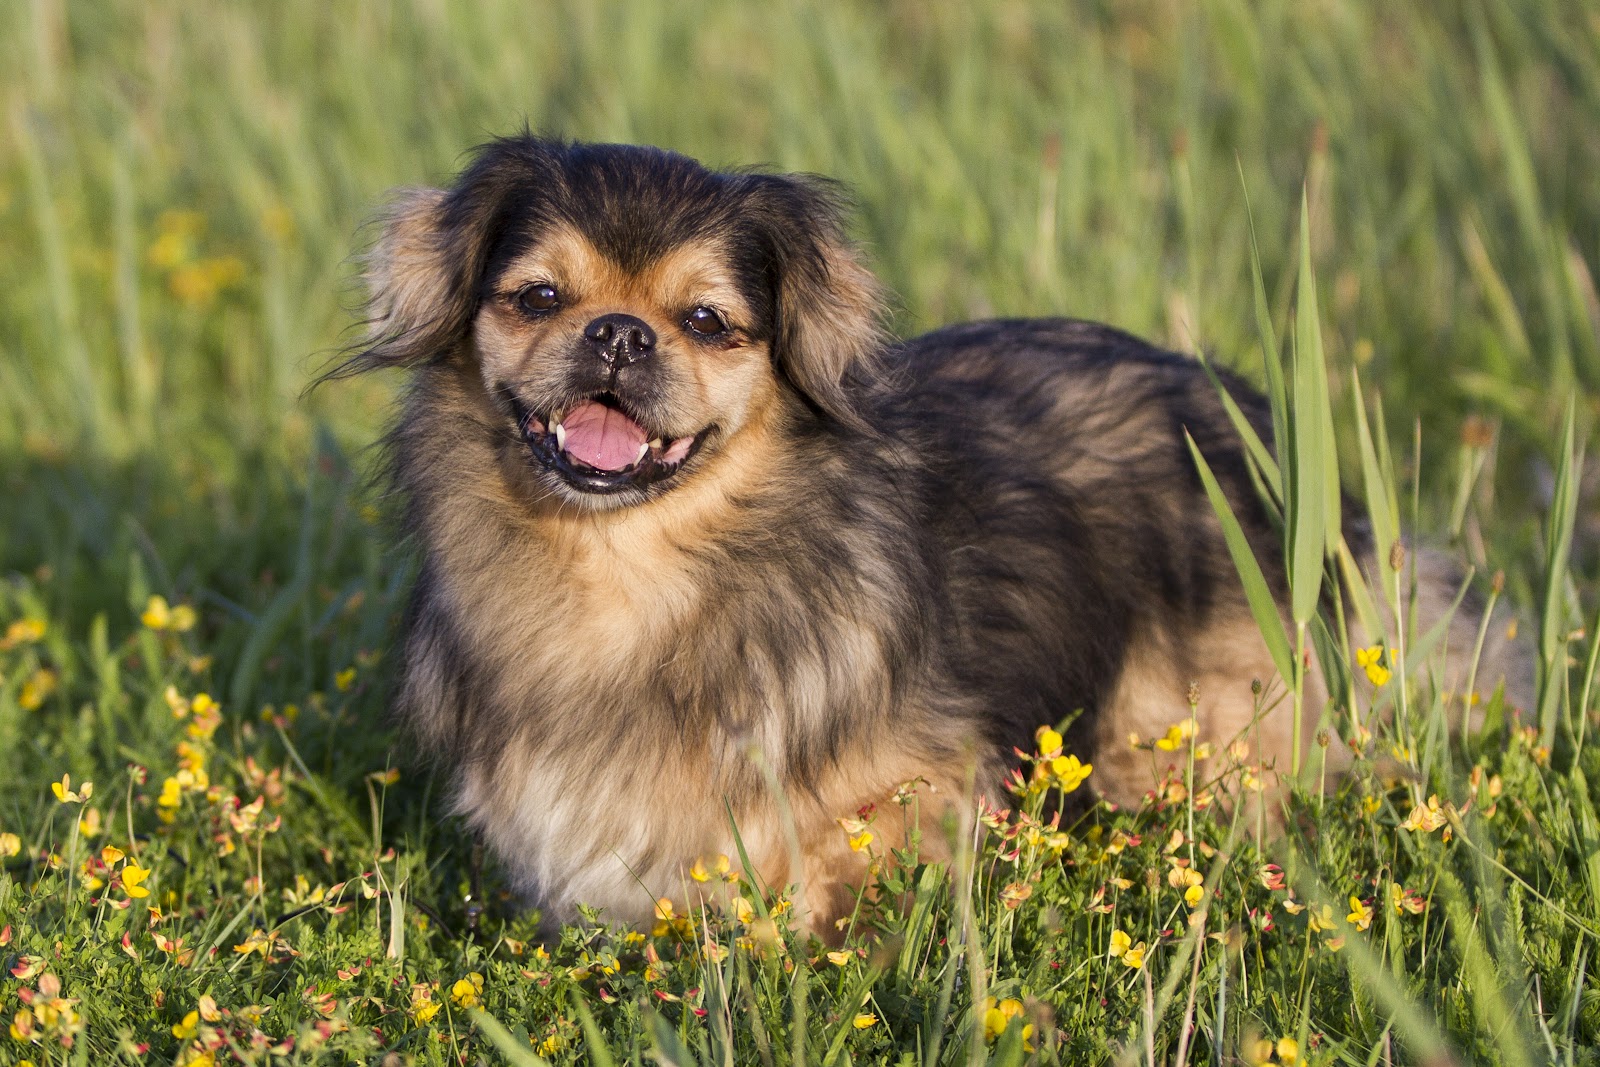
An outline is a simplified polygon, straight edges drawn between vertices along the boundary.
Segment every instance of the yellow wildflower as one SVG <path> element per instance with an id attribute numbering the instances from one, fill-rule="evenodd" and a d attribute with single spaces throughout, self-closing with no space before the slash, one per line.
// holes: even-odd
<path id="1" fill-rule="evenodd" d="M 82 811 L 79 820 L 79 828 L 81 835 L 87 838 L 92 838 L 98 836 L 102 827 L 102 821 L 98 809 L 86 807 Z"/>
<path id="2" fill-rule="evenodd" d="M 18 696 L 18 705 L 23 710 L 30 711 L 38 709 L 55 690 L 58 682 L 58 677 L 54 671 L 47 668 L 39 668 L 23 684 Z"/>
<path id="3" fill-rule="evenodd" d="M 1410 831 L 1427 833 L 1436 830 L 1445 825 L 1447 821 L 1438 797 L 1435 793 L 1429 797 L 1426 805 L 1415 805 L 1402 823 L 1401 827 Z"/>
<path id="4" fill-rule="evenodd" d="M 349 667 L 336 673 L 334 681 L 336 689 L 340 692 L 347 692 L 352 686 L 355 680 L 357 672 L 354 667 Z"/>
<path id="5" fill-rule="evenodd" d="M 868 830 L 864 830 L 857 835 L 850 838 L 849 843 L 850 847 L 853 851 L 860 852 L 868 848 L 874 839 L 873 833 Z"/>
<path id="6" fill-rule="evenodd" d="M 1024 1008 L 1021 1002 L 1013 998 L 998 1000 L 993 997 L 987 997 L 985 1003 L 985 1010 L 983 1014 L 983 1022 L 986 1039 L 992 1041 L 1001 1036 L 1009 1026 L 1011 1019 L 1022 1016 Z M 1027 1027 L 1024 1032 L 1026 1038 L 1031 1027 Z"/>
<path id="7" fill-rule="evenodd" d="M 999 897 L 1005 908 L 1014 910 L 1031 897 L 1033 892 L 1032 886 L 1024 882 L 1012 882 L 1003 888 Z"/>
<path id="8" fill-rule="evenodd" d="M 53 782 L 51 788 L 54 795 L 59 803 L 78 803 L 86 801 L 92 796 L 93 782 L 85 782 L 78 791 L 72 791 L 70 774 L 64 774 L 62 779 L 58 782 Z"/>
<path id="9" fill-rule="evenodd" d="M 1168 880 L 1169 885 L 1175 888 L 1186 888 L 1202 885 L 1205 877 L 1192 868 L 1174 865 L 1169 871 Z"/>
<path id="10" fill-rule="evenodd" d="M 1043 757 L 1048 758 L 1053 756 L 1059 752 L 1063 743 L 1063 739 L 1059 732 L 1048 726 L 1042 726 L 1036 733 L 1039 754 Z"/>
<path id="11" fill-rule="evenodd" d="M 855 1016 L 853 1020 L 853 1028 L 860 1030 L 870 1028 L 878 1022 L 878 1016 L 868 1013 L 860 1013 Z"/>
<path id="12" fill-rule="evenodd" d="M 1177 751 L 1193 734 L 1194 728 L 1193 719 L 1186 719 L 1171 726 L 1162 737 L 1154 741 L 1155 747 L 1163 751 Z"/>
<path id="13" fill-rule="evenodd" d="M 271 951 L 274 938 L 260 929 L 254 929 L 243 943 L 233 946 L 233 951 L 244 956 L 254 953 L 267 957 Z"/>
<path id="14" fill-rule="evenodd" d="M 200 306 L 209 303 L 221 291 L 236 283 L 246 272 L 245 264 L 236 256 L 209 257 L 194 263 L 181 266 L 173 270 L 168 280 L 169 289 L 178 300 L 190 306 Z"/>
<path id="15" fill-rule="evenodd" d="M 173 1036 L 185 1041 L 194 1037 L 198 1029 L 199 1017 L 198 1011 L 190 1011 L 185 1015 L 180 1023 L 174 1025 L 171 1029 Z"/>
<path id="16" fill-rule="evenodd" d="M 1380 646 L 1373 646 L 1368 648 L 1358 649 L 1356 653 L 1357 666 L 1363 670 L 1371 683 L 1377 688 L 1386 684 L 1392 676 L 1392 671 L 1382 662 L 1386 657 L 1385 650 Z"/>
<path id="17" fill-rule="evenodd" d="M 420 1025 L 426 1025 L 436 1016 L 441 1008 L 441 1004 L 432 998 L 433 986 L 428 983 L 416 983 L 411 986 L 411 1003 L 408 1014 Z"/>
<path id="18" fill-rule="evenodd" d="M 1184 891 L 1184 900 L 1189 907 L 1194 908 L 1200 904 L 1204 896 L 1204 890 L 1202 885 L 1191 885 Z"/>
<path id="19" fill-rule="evenodd" d="M 166 599 L 159 595 L 153 595 L 148 599 L 146 607 L 140 617 L 142 624 L 149 629 L 158 631 L 168 629 L 172 623 L 172 612 Z"/>
<path id="20" fill-rule="evenodd" d="M 1300 1052 L 1298 1043 L 1294 1038 L 1284 1037 L 1278 1040 L 1276 1044 L 1276 1050 L 1279 1062 L 1286 1067 L 1293 1067 L 1300 1062 Z"/>
<path id="21" fill-rule="evenodd" d="M 4 637 L 0 639 L 0 650 L 7 650 L 21 645 L 33 643 L 42 639 L 46 631 L 47 625 L 44 620 L 33 618 L 14 621 L 7 627 Z"/>
<path id="22" fill-rule="evenodd" d="M 125 857 L 125 853 L 114 845 L 108 844 L 102 848 L 101 853 L 102 862 L 108 867 L 114 866 Z"/>
<path id="23" fill-rule="evenodd" d="M 652 936 L 662 936 L 670 931 L 677 931 L 681 933 L 689 929 L 690 925 L 687 918 L 676 916 L 673 903 L 669 898 L 663 897 L 657 900 L 654 911 L 655 922 L 652 931 Z"/>
<path id="24" fill-rule="evenodd" d="M 825 954 L 829 962 L 838 967 L 844 967 L 855 957 L 852 953 L 844 951 L 830 951 Z"/>
<path id="25" fill-rule="evenodd" d="M 1142 940 L 1136 944 L 1132 941 L 1131 936 L 1118 929 L 1113 931 L 1108 955 L 1112 958 L 1119 959 L 1128 967 L 1135 970 L 1142 967 L 1147 946 Z"/>
<path id="26" fill-rule="evenodd" d="M 1081 763 L 1075 755 L 1056 756 L 1050 763 L 1050 770 L 1059 788 L 1065 793 L 1073 792 L 1089 777 L 1094 765 Z"/>
<path id="27" fill-rule="evenodd" d="M 1397 914 L 1419 914 L 1426 909 L 1426 903 L 1418 893 L 1406 890 L 1397 883 L 1390 883 L 1390 894 L 1391 904 Z"/>
<path id="28" fill-rule="evenodd" d="M 142 884 L 152 872 L 136 863 L 129 863 L 122 869 L 122 880 L 124 890 L 128 897 L 136 899 L 145 897 L 149 895 L 149 889 Z"/>
<path id="29" fill-rule="evenodd" d="M 484 986 L 484 979 L 482 974 L 478 972 L 472 972 L 453 984 L 450 995 L 453 1002 L 462 1008 L 471 1008 L 481 1005 L 481 996 Z"/>
<path id="30" fill-rule="evenodd" d="M 1374 910 L 1371 905 L 1364 903 L 1357 897 L 1353 895 L 1349 898 L 1351 911 L 1346 917 L 1348 922 L 1359 930 L 1366 931 L 1371 925 L 1374 915 Z"/>
<path id="31" fill-rule="evenodd" d="M 0 833 L 0 858 L 9 858 L 18 855 L 21 849 L 21 841 L 19 836 L 12 832 Z"/>

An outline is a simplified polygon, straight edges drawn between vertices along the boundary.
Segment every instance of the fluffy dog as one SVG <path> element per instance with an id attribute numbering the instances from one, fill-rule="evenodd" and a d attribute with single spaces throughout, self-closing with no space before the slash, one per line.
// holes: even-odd
<path id="1" fill-rule="evenodd" d="M 388 443 L 422 565 L 407 620 L 399 708 L 423 739 L 457 769 L 456 804 L 549 918 L 570 919 L 581 901 L 623 921 L 648 919 L 658 896 L 680 897 L 696 857 L 734 853 L 733 825 L 766 884 L 803 883 L 816 930 L 849 908 L 866 863 L 835 822 L 917 781 L 924 812 L 999 794 L 1014 748 L 1079 711 L 1067 747 L 1094 761 L 1099 792 L 1126 801 L 1152 786 L 1147 756 L 1129 751 L 1127 734 L 1155 735 L 1187 714 L 1186 690 L 1198 683 L 1201 734 L 1224 744 L 1240 736 L 1286 766 L 1294 728 L 1285 709 L 1253 724 L 1252 680 L 1275 676 L 1183 439 L 1187 430 L 1210 461 L 1268 574 L 1280 573 L 1278 541 L 1256 498 L 1237 436 L 1199 364 L 1104 326 L 1069 320 L 993 321 L 956 326 L 900 343 L 883 332 L 881 289 L 846 236 L 839 194 L 819 178 L 711 171 L 682 156 L 646 147 L 574 144 L 522 136 L 487 144 L 448 190 L 403 190 L 369 259 L 371 338 L 349 368 L 411 367 L 411 385 Z M 1271 421 L 1257 394 L 1230 378 L 1229 388 L 1265 440 Z"/>

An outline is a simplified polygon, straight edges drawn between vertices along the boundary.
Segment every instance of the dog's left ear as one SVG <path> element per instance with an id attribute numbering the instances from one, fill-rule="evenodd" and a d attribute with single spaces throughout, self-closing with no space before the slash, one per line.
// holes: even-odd
<path id="1" fill-rule="evenodd" d="M 776 302 L 773 350 L 778 369 L 811 404 L 841 423 L 858 427 L 864 424 L 847 384 L 852 374 L 865 371 L 880 358 L 886 342 L 884 291 L 845 232 L 845 200 L 837 186 L 820 177 L 787 175 L 759 177 L 756 197 L 763 207 L 771 250 Z"/>

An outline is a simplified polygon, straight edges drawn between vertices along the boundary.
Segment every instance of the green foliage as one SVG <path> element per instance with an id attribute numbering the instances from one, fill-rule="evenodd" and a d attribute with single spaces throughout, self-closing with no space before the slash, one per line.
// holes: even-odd
<path id="1" fill-rule="evenodd" d="M 37 3 L 0 7 L 0 778 L 0 1028 L 0 1063 L 315 1062 L 712 1063 L 1599 1062 L 1600 754 L 1584 743 L 1596 715 L 1595 507 L 1582 462 L 1600 391 L 1600 139 L 1600 23 L 1582 0 L 1376 7 L 1281 0 L 1173 4 L 577 3 Z M 475 861 L 434 780 L 383 728 L 390 633 L 410 577 L 365 480 L 395 383 L 372 378 L 304 389 L 352 336 L 353 252 L 387 187 L 448 180 L 467 145 L 523 124 L 569 136 L 653 141 L 714 162 L 821 171 L 854 187 L 862 239 L 896 294 L 903 331 L 986 314 L 1071 314 L 1107 320 L 1256 374 L 1272 398 L 1282 467 L 1255 441 L 1256 476 L 1283 525 L 1297 634 L 1256 598 L 1288 682 L 1312 644 L 1331 677 L 1355 675 L 1340 612 L 1377 634 L 1409 610 L 1389 544 L 1446 537 L 1482 571 L 1502 570 L 1542 661 L 1540 700 L 1521 714 L 1485 693 L 1481 727 L 1453 736 L 1451 706 L 1427 673 L 1428 634 L 1394 632 L 1394 678 L 1376 690 L 1347 683 L 1278 812 L 1268 769 L 1230 752 L 1195 753 L 1188 708 L 1141 748 L 1166 780 L 1144 805 L 1053 827 L 1027 777 L 1011 812 L 923 834 L 959 833 L 953 872 L 890 856 L 839 950 L 791 931 L 783 894 L 708 882 L 709 909 L 640 931 L 572 926 L 542 949 L 534 922 Z M 1354 498 L 1374 526 L 1379 559 L 1353 561 L 1338 531 Z"/>

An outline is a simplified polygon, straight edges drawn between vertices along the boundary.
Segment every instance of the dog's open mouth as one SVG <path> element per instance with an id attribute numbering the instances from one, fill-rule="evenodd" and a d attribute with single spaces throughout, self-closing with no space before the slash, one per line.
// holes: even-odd
<path id="1" fill-rule="evenodd" d="M 674 438 L 652 433 L 624 410 L 616 396 L 606 393 L 576 403 L 564 409 L 541 414 L 530 411 L 512 396 L 511 403 L 521 433 L 534 459 L 578 490 L 593 493 L 609 493 L 661 483 L 676 474 L 704 442 L 710 428 L 693 435 Z"/>

